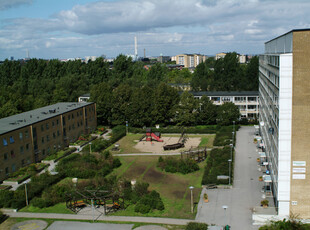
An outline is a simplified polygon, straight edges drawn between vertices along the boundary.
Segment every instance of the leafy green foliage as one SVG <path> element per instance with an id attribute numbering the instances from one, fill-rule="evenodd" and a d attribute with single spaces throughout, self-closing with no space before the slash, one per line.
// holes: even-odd
<path id="1" fill-rule="evenodd" d="M 186 226 L 186 228 L 184 229 L 189 230 L 207 230 L 208 228 L 208 224 L 202 223 L 193 222 L 189 222 Z"/>
<path id="2" fill-rule="evenodd" d="M 91 154 L 82 154 L 84 155 L 76 154 L 72 154 L 69 161 L 66 157 L 63 161 L 62 159 L 57 166 L 57 171 L 62 174 L 63 174 L 67 177 L 75 177 L 87 179 L 88 178 L 92 178 L 96 176 L 104 177 L 113 171 L 113 168 L 120 166 L 120 161 L 115 159 L 110 155 L 106 160 L 104 156 L 98 157 Z"/>
<path id="3" fill-rule="evenodd" d="M 164 170 L 167 172 L 175 173 L 178 172 L 185 174 L 191 173 L 196 171 L 199 170 L 199 166 L 198 166 L 197 162 L 192 159 L 180 159 L 173 157 L 168 157 L 164 158 L 160 157 L 159 158 L 157 166 L 163 170 Z"/>
<path id="4" fill-rule="evenodd" d="M 308 224 L 303 224 L 301 221 L 293 219 L 284 219 L 280 221 L 271 221 L 271 224 L 260 227 L 259 230 L 308 230 L 310 229 L 310 225 Z"/>
<path id="5" fill-rule="evenodd" d="M 208 158 L 207 159 L 207 163 L 205 167 L 202 182 L 203 185 L 210 184 L 228 184 L 228 180 L 219 180 L 218 181 L 217 176 L 221 175 L 225 175 L 228 176 L 229 174 L 228 160 L 230 159 L 231 148 L 229 147 L 225 147 L 222 149 L 212 149 L 210 154 Z M 232 166 L 231 169 L 233 168 Z"/>

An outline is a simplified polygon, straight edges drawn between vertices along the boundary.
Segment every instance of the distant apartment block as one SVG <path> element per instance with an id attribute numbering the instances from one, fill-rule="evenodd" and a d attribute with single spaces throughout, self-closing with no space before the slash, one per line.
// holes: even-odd
<path id="1" fill-rule="evenodd" d="M 198 54 L 179 54 L 181 55 L 176 55 L 176 64 L 181 65 L 182 65 L 186 68 L 194 68 L 199 64 L 205 61 L 206 60 L 206 56 Z"/>
<path id="2" fill-rule="evenodd" d="M 165 63 L 170 61 L 171 59 L 171 57 L 169 56 L 159 56 L 158 58 L 157 56 L 157 61 L 161 63 Z"/>
<path id="3" fill-rule="evenodd" d="M 78 98 L 78 102 L 88 102 L 90 98 L 90 93 L 85 94 L 82 95 Z"/>
<path id="4" fill-rule="evenodd" d="M 195 98 L 201 99 L 202 96 L 206 96 L 216 105 L 221 105 L 225 103 L 226 102 L 231 102 L 238 106 L 241 116 L 241 118 L 246 118 L 250 120 L 253 120 L 258 118 L 259 112 L 259 93 L 256 91 L 242 91 L 238 92 L 218 91 L 210 92 L 212 91 L 203 91 L 199 92 L 189 92 L 193 94 Z"/>
<path id="5" fill-rule="evenodd" d="M 247 62 L 247 56 L 242 54 L 240 55 L 241 54 L 237 54 L 238 59 L 239 63 L 243 64 Z M 227 53 L 222 53 L 224 52 L 216 54 L 215 59 L 216 60 L 223 58 L 225 58 L 225 57 Z"/>
<path id="6" fill-rule="evenodd" d="M 310 87 L 309 83 L 310 69 L 310 29 L 303 30 L 293 30 L 287 33 L 265 43 L 265 54 L 260 56 L 259 63 L 259 76 L 260 114 L 260 131 L 266 156 L 266 163 L 270 172 L 270 185 L 279 216 L 287 218 L 291 213 L 302 219 L 310 219 L 310 194 L 308 189 L 310 188 L 310 143 L 309 139 L 310 135 Z"/>
<path id="7" fill-rule="evenodd" d="M 95 130 L 97 124 L 96 113 L 96 107 L 95 103 L 86 103 L 67 102 L 65 103 L 59 103 L 19 114 L 0 119 L 0 181 L 4 180 L 9 174 L 30 163 L 39 162 L 48 155 L 53 153 L 68 146 L 70 142 L 76 141 L 81 134 L 88 134 Z"/>

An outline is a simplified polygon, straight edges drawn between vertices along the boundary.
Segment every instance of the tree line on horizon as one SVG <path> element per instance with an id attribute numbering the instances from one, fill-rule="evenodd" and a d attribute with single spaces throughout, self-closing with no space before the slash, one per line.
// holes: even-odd
<path id="1" fill-rule="evenodd" d="M 25 63 L 5 60 L 0 66 L 0 118 L 9 116 L 59 102 L 77 101 L 80 95 L 91 92 L 91 100 L 97 103 L 98 117 L 98 124 L 122 125 L 127 120 L 138 126 L 147 125 L 155 123 L 167 124 L 171 123 L 183 125 L 193 122 L 198 123 L 202 122 L 202 114 L 198 115 L 202 108 L 193 97 L 187 93 L 179 94 L 176 89 L 170 87 L 168 83 L 176 83 L 191 84 L 194 91 L 225 91 L 258 90 L 258 57 L 252 58 L 249 64 L 239 64 L 236 53 L 228 53 L 225 58 L 217 60 L 210 58 L 197 66 L 193 74 L 188 69 L 176 70 L 171 70 L 164 64 L 156 63 L 148 70 L 144 69 L 145 62 L 133 62 L 131 58 L 120 54 L 115 60 L 112 66 L 101 58 L 84 63 L 79 60 L 64 62 L 53 60 L 31 59 Z"/>

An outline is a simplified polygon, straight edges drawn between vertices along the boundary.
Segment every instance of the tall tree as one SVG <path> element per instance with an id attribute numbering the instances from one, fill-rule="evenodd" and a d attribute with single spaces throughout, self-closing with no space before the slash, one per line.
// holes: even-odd
<path id="1" fill-rule="evenodd" d="M 190 93 L 186 91 L 181 94 L 180 101 L 179 105 L 177 106 L 176 113 L 176 119 L 177 125 L 182 126 L 188 126 L 196 124 L 199 106 L 198 100 L 194 98 L 193 94 Z"/>
<path id="2" fill-rule="evenodd" d="M 227 102 L 223 104 L 219 106 L 218 105 L 218 110 L 217 115 L 218 113 L 217 119 L 217 123 L 221 125 L 228 125 L 232 124 L 233 121 L 237 121 L 240 116 L 240 112 L 237 106 L 231 102 Z"/>
<path id="3" fill-rule="evenodd" d="M 214 124 L 216 123 L 217 111 L 217 106 L 213 104 L 213 102 L 209 100 L 208 96 L 203 95 L 199 102 L 200 104 L 198 119 L 198 122 L 201 124 L 207 125 Z"/>

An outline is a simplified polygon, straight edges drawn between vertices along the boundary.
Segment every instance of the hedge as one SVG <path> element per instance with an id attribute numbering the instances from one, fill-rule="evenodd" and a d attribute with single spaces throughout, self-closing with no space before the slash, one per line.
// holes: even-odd
<path id="1" fill-rule="evenodd" d="M 222 149 L 212 149 L 207 159 L 207 163 L 205 167 L 203 176 L 202 181 L 202 185 L 213 184 L 228 184 L 230 180 L 217 179 L 217 176 L 221 175 L 225 175 L 228 176 L 229 174 L 229 165 L 228 160 L 230 159 L 231 149 L 230 147 L 225 147 Z M 231 170 L 233 169 L 233 165 L 231 165 Z"/>
<path id="2" fill-rule="evenodd" d="M 189 222 L 186 226 L 186 228 L 184 229 L 189 230 L 207 230 L 208 228 L 208 224 L 202 223 L 193 222 Z"/>

